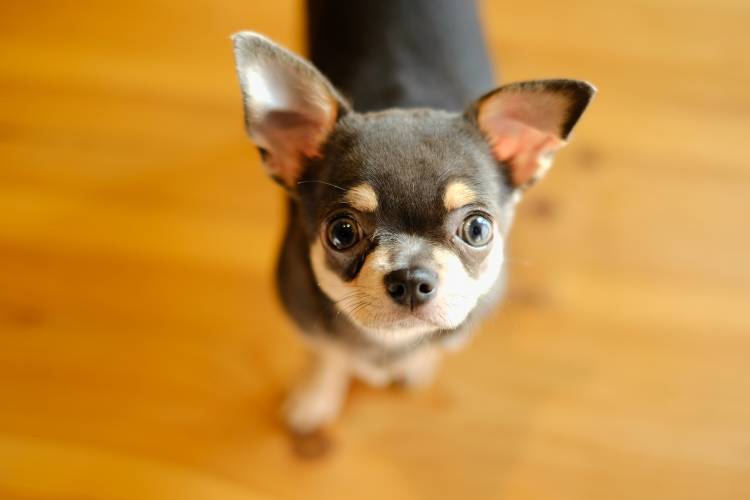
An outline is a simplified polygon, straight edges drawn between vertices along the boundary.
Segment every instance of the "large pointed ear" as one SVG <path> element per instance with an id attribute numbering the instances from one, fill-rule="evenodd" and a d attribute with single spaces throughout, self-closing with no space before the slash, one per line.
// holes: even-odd
<path id="1" fill-rule="evenodd" d="M 240 32 L 232 36 L 238 74 L 244 100 L 245 120 L 247 132 L 260 150 L 264 165 L 272 177 L 289 189 L 295 188 L 306 159 L 319 156 L 321 147 L 334 127 L 337 119 L 347 111 L 348 107 L 329 82 L 309 63 L 261 35 L 251 32 Z"/>
<path id="2" fill-rule="evenodd" d="M 566 145 L 569 134 L 589 103 L 596 91 L 595 87 L 584 81 L 557 79 L 520 82 L 502 86 L 482 97 L 467 110 L 467 114 L 477 125 L 489 143 L 495 159 L 507 169 L 508 178 L 514 187 L 525 189 L 540 179 L 549 168 L 556 152 Z"/>

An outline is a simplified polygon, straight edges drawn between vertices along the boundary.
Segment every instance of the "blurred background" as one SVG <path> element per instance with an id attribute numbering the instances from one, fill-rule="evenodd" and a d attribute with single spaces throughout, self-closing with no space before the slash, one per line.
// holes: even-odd
<path id="1" fill-rule="evenodd" d="M 245 136 L 229 35 L 243 28 L 259 31 L 304 54 L 304 9 L 301 0 L 71 1 L 5 1 L 0 4 L 0 498 L 7 499 L 473 498 L 636 499 L 750 499 L 750 170 L 747 145 L 750 128 L 750 3 L 740 0 L 484 1 L 480 7 L 489 47 L 505 81 L 560 76 L 591 80 L 601 92 L 548 177 L 523 200 L 512 238 L 510 295 L 466 350 L 449 357 L 434 387 L 418 394 L 355 387 L 340 421 L 331 429 L 332 451 L 315 461 L 301 460 L 277 420 L 278 402 L 304 365 L 304 350 L 276 301 L 271 278 L 284 218 L 283 194 L 262 172 L 255 149 Z"/>

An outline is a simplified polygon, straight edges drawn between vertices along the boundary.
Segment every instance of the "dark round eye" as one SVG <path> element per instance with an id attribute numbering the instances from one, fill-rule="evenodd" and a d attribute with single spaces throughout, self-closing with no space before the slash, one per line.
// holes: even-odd
<path id="1" fill-rule="evenodd" d="M 492 225 L 490 221 L 482 215 L 474 214 L 466 218 L 463 223 L 461 236 L 465 242 L 472 246 L 477 247 L 483 246 L 487 244 L 491 238 L 492 234 Z"/>
<path id="2" fill-rule="evenodd" d="M 329 243 L 335 250 L 344 250 L 352 246 L 359 241 L 359 232 L 357 224 L 354 220 L 348 217 L 342 217 L 332 221 L 328 226 L 327 235 Z"/>

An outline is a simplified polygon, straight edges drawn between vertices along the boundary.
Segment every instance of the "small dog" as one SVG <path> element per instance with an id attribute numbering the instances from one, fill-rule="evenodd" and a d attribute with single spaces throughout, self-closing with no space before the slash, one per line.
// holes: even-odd
<path id="1" fill-rule="evenodd" d="M 355 112 L 342 95 L 313 65 L 255 32 L 239 32 L 232 37 L 243 98 L 247 132 L 258 147 L 267 173 L 287 190 L 289 197 L 289 222 L 278 265 L 278 287 L 285 308 L 302 331 L 314 353 L 314 366 L 285 404 L 286 423 L 296 433 L 307 434 L 336 419 L 353 376 L 379 387 L 396 381 L 416 388 L 430 382 L 443 351 L 461 346 L 469 336 L 472 326 L 502 294 L 504 251 L 515 208 L 524 190 L 543 176 L 596 91 L 589 83 L 573 80 L 539 80 L 504 85 L 471 102 L 463 113 L 421 108 Z M 379 102 L 366 102 L 365 108 L 378 108 L 395 101 L 386 97 Z M 363 93 L 360 85 L 348 94 Z"/>

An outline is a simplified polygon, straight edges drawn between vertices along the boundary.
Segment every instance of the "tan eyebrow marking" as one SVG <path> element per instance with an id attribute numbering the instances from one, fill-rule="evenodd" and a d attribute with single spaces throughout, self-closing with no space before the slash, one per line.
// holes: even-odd
<path id="1" fill-rule="evenodd" d="M 378 198 L 372 186 L 366 183 L 362 183 L 349 190 L 345 197 L 346 202 L 356 209 L 363 212 L 374 212 L 378 206 Z"/>
<path id="2" fill-rule="evenodd" d="M 443 198 L 444 204 L 447 210 L 450 211 L 457 209 L 476 201 L 476 195 L 473 190 L 463 183 L 458 181 L 452 183 L 447 187 Z"/>

